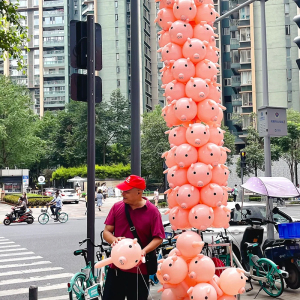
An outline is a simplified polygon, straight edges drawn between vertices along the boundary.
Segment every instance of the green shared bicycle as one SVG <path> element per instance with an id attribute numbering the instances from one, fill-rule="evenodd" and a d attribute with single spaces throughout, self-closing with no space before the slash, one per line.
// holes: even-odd
<path id="1" fill-rule="evenodd" d="M 50 213 L 48 211 L 49 206 L 48 205 L 46 209 L 42 208 L 41 211 L 41 213 L 38 218 L 38 222 L 43 225 L 47 224 L 48 223 L 50 218 L 54 219 L 55 217 L 55 215 L 53 215 Z M 66 223 L 68 220 L 68 214 L 64 212 L 61 212 L 61 210 L 59 210 L 58 215 L 58 221 L 61 223 Z"/>

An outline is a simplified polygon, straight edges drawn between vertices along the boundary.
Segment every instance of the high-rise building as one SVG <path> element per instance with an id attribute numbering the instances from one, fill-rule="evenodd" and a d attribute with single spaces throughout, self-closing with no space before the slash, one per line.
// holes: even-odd
<path id="1" fill-rule="evenodd" d="M 260 2 L 256 2 L 241 9 L 230 17 L 221 21 L 221 58 L 223 87 L 222 92 L 223 103 L 227 109 L 224 116 L 225 123 L 236 137 L 236 145 L 242 149 L 245 142 L 246 130 L 251 122 L 252 112 L 256 113 L 258 108 L 263 105 L 262 92 L 262 65 L 261 42 L 260 11 Z M 299 71 L 295 61 L 298 57 L 298 48 L 292 41 L 297 35 L 297 27 L 292 20 L 297 13 L 297 5 L 292 1 L 287 0 L 283 1 L 276 0 L 266 2 L 267 39 L 269 102 L 269 106 L 277 106 L 291 108 L 299 111 L 300 107 L 299 98 Z M 221 14 L 244 2 L 244 0 L 221 1 Z"/>

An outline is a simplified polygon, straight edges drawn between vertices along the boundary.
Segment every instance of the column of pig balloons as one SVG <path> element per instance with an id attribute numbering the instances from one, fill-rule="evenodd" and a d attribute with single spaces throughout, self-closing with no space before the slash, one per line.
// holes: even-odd
<path id="1" fill-rule="evenodd" d="M 227 206 L 228 192 L 227 183 L 229 171 L 225 165 L 228 149 L 223 146 L 224 131 L 220 128 L 225 107 L 221 106 L 220 95 L 220 86 L 217 82 L 219 51 L 216 47 L 216 35 L 212 26 L 218 14 L 214 9 L 213 0 L 165 0 L 160 0 L 160 9 L 155 20 L 161 28 L 159 43 L 161 56 L 165 66 L 161 69 L 163 86 L 167 103 L 162 114 L 170 130 L 166 132 L 169 136 L 169 140 L 171 149 L 163 154 L 168 167 L 166 171 L 170 188 L 167 193 L 169 219 L 173 230 L 194 228 L 205 231 L 208 227 L 229 228 L 230 210 Z M 233 300 L 236 294 L 243 293 L 246 279 L 243 270 L 232 268 L 226 269 L 219 278 L 215 273 L 214 261 L 200 253 L 204 244 L 197 232 L 187 231 L 178 236 L 175 250 L 171 251 L 167 259 L 163 260 L 159 266 L 157 276 L 163 285 L 162 300 L 188 299 Z"/>

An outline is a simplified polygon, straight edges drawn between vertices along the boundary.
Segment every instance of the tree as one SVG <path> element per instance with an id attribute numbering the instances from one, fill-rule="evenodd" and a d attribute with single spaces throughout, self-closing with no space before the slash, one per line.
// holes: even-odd
<path id="1" fill-rule="evenodd" d="M 162 116 L 162 109 L 160 105 L 157 105 L 154 110 L 143 115 L 143 121 L 141 127 L 142 132 L 141 141 L 141 152 L 142 172 L 143 176 L 149 176 L 162 182 L 164 177 L 163 172 L 164 171 L 163 166 L 164 159 L 161 158 L 162 153 L 169 150 L 170 146 L 168 140 L 168 136 L 164 132 L 170 129 L 166 125 L 164 120 Z"/>
<path id="2" fill-rule="evenodd" d="M 235 137 L 234 135 L 230 133 L 229 129 L 226 125 L 225 127 L 223 124 L 221 128 L 226 131 L 224 134 L 224 143 L 223 147 L 226 147 L 231 150 L 231 152 L 227 153 L 227 160 L 226 164 L 229 165 L 233 164 L 232 163 L 232 161 L 233 155 L 234 155 L 236 151 L 235 146 Z"/>
<path id="3" fill-rule="evenodd" d="M 44 152 L 43 148 L 46 144 L 34 133 L 39 120 L 38 118 L 33 112 L 31 108 L 31 100 L 28 89 L 27 89 L 12 82 L 9 77 L 0 76 L 0 168 L 8 167 L 13 168 L 16 166 L 20 168 L 28 168 L 40 158 Z"/>
<path id="4" fill-rule="evenodd" d="M 5 59 L 13 58 L 17 60 L 18 65 L 18 69 L 21 69 L 25 64 L 22 53 L 22 48 L 29 52 L 29 50 L 26 46 L 26 42 L 29 42 L 27 31 L 27 27 L 23 26 L 21 22 L 26 18 L 17 11 L 18 7 L 18 4 L 11 3 L 8 1 L 2 0 L 0 3 L 0 50 L 8 52 L 8 57 L 4 57 L 2 53 L 1 57 Z"/>

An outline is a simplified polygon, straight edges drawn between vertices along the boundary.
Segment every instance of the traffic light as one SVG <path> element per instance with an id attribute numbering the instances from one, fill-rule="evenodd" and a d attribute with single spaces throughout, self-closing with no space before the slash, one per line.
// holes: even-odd
<path id="1" fill-rule="evenodd" d="M 245 151 L 241 151 L 240 154 L 241 163 L 241 167 L 244 168 L 246 165 L 246 152 Z"/>
<path id="2" fill-rule="evenodd" d="M 300 15 L 296 15 L 293 19 L 293 20 L 297 25 L 299 29 L 300 27 Z M 300 50 L 300 36 L 298 36 L 294 38 L 294 42 L 298 47 Z M 293 0 L 296 4 L 298 7 L 299 9 L 300 7 L 300 0 Z M 297 64 L 299 70 L 300 68 L 300 58 L 298 58 L 297 60 L 296 58 L 296 62 Z"/>

